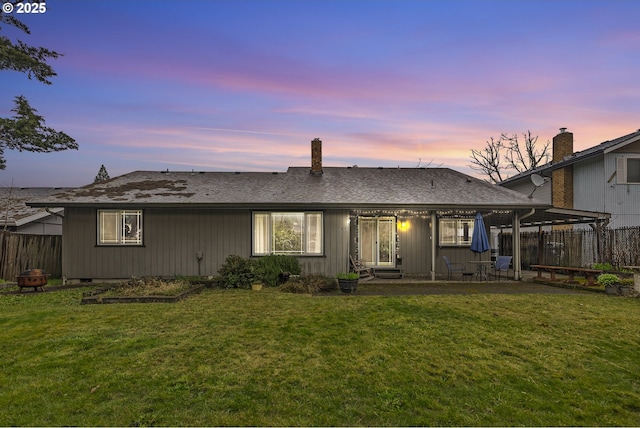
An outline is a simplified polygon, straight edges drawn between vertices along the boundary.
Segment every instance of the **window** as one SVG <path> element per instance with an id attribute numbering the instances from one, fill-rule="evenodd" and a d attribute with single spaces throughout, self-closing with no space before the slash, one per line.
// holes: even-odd
<path id="1" fill-rule="evenodd" d="M 322 239 L 322 213 L 318 212 L 254 212 L 253 217 L 253 255 L 282 254 L 302 254 L 319 255 L 323 254 Z"/>
<path id="2" fill-rule="evenodd" d="M 142 210 L 98 210 L 98 245 L 142 245 Z"/>
<path id="3" fill-rule="evenodd" d="M 617 157 L 617 180 L 619 184 L 640 184 L 640 157 L 628 156 L 624 157 Z"/>
<path id="4" fill-rule="evenodd" d="M 474 219 L 461 219 L 441 218 L 439 221 L 439 242 L 441 246 L 470 246 L 474 227 Z"/>

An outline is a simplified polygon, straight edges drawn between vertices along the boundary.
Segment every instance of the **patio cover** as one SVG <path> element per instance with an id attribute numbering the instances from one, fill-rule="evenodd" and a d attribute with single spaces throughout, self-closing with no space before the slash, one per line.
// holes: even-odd
<path id="1" fill-rule="evenodd" d="M 522 227 L 535 227 L 561 225 L 588 224 L 594 224 L 598 227 L 605 227 L 608 223 L 611 214 L 607 213 L 560 208 L 536 209 L 535 208 L 528 211 L 493 211 L 489 217 L 491 226 L 503 229 L 512 229 L 512 235 L 514 252 L 513 256 L 514 278 L 517 280 L 521 278 L 520 231 Z"/>
<path id="2" fill-rule="evenodd" d="M 519 227 L 532 227 L 562 225 L 589 224 L 601 224 L 606 225 L 611 217 L 609 213 L 561 208 L 551 208 L 544 210 L 535 210 L 531 215 L 531 212 L 521 212 Z M 489 217 L 491 226 L 503 229 L 509 229 L 513 227 L 513 223 L 514 217 L 511 211 L 503 212 L 492 212 Z"/>

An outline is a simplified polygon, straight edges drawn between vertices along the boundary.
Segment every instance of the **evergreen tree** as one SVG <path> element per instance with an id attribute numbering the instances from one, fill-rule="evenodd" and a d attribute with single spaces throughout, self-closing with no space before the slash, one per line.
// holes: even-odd
<path id="1" fill-rule="evenodd" d="M 15 107 L 10 110 L 15 114 L 9 118 L 0 117 L 0 170 L 5 168 L 4 150 L 9 149 L 21 151 L 40 152 L 52 152 L 79 148 L 75 140 L 66 134 L 55 130 L 46 126 L 44 118 L 37 114 L 37 110 L 31 106 L 25 97 L 21 95 L 14 98 Z M 55 59 L 59 57 L 59 53 L 40 47 L 33 47 L 20 40 L 13 41 L 7 37 L 0 35 L 0 71 L 9 70 L 25 73 L 30 80 L 34 78 L 44 84 L 51 84 L 50 78 L 56 75 L 55 70 L 45 62 L 49 59 Z M 26 25 L 10 14 L 0 13 L 0 29 L 5 25 L 9 25 L 28 35 L 30 31 Z"/>
<path id="2" fill-rule="evenodd" d="M 104 165 L 101 165 L 100 169 L 94 180 L 94 183 L 105 181 L 110 179 L 110 177 Z"/>

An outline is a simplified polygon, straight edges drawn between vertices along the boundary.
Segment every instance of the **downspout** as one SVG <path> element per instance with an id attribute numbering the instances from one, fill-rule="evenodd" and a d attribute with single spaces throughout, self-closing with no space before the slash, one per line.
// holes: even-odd
<path id="1" fill-rule="evenodd" d="M 533 207 L 530 212 L 525 214 L 520 217 L 517 211 L 514 211 L 513 220 L 513 230 L 512 235 L 513 255 L 514 280 L 521 280 L 521 259 L 520 236 L 520 222 L 525 219 L 531 216 L 537 211 Z"/>
<path id="2" fill-rule="evenodd" d="M 64 219 L 64 216 L 58 213 L 51 211 L 49 207 L 45 207 L 45 211 L 48 213 L 61 219 Z"/>

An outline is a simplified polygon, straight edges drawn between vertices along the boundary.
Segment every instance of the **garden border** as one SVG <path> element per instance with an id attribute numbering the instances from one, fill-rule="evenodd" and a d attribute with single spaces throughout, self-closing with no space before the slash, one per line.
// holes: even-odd
<path id="1" fill-rule="evenodd" d="M 88 304 L 106 304 L 129 303 L 175 303 L 180 301 L 192 294 L 201 292 L 206 286 L 204 285 L 198 285 L 175 296 L 116 296 L 104 297 L 102 294 L 115 286 L 103 287 L 84 293 L 81 301 L 81 305 Z"/>

